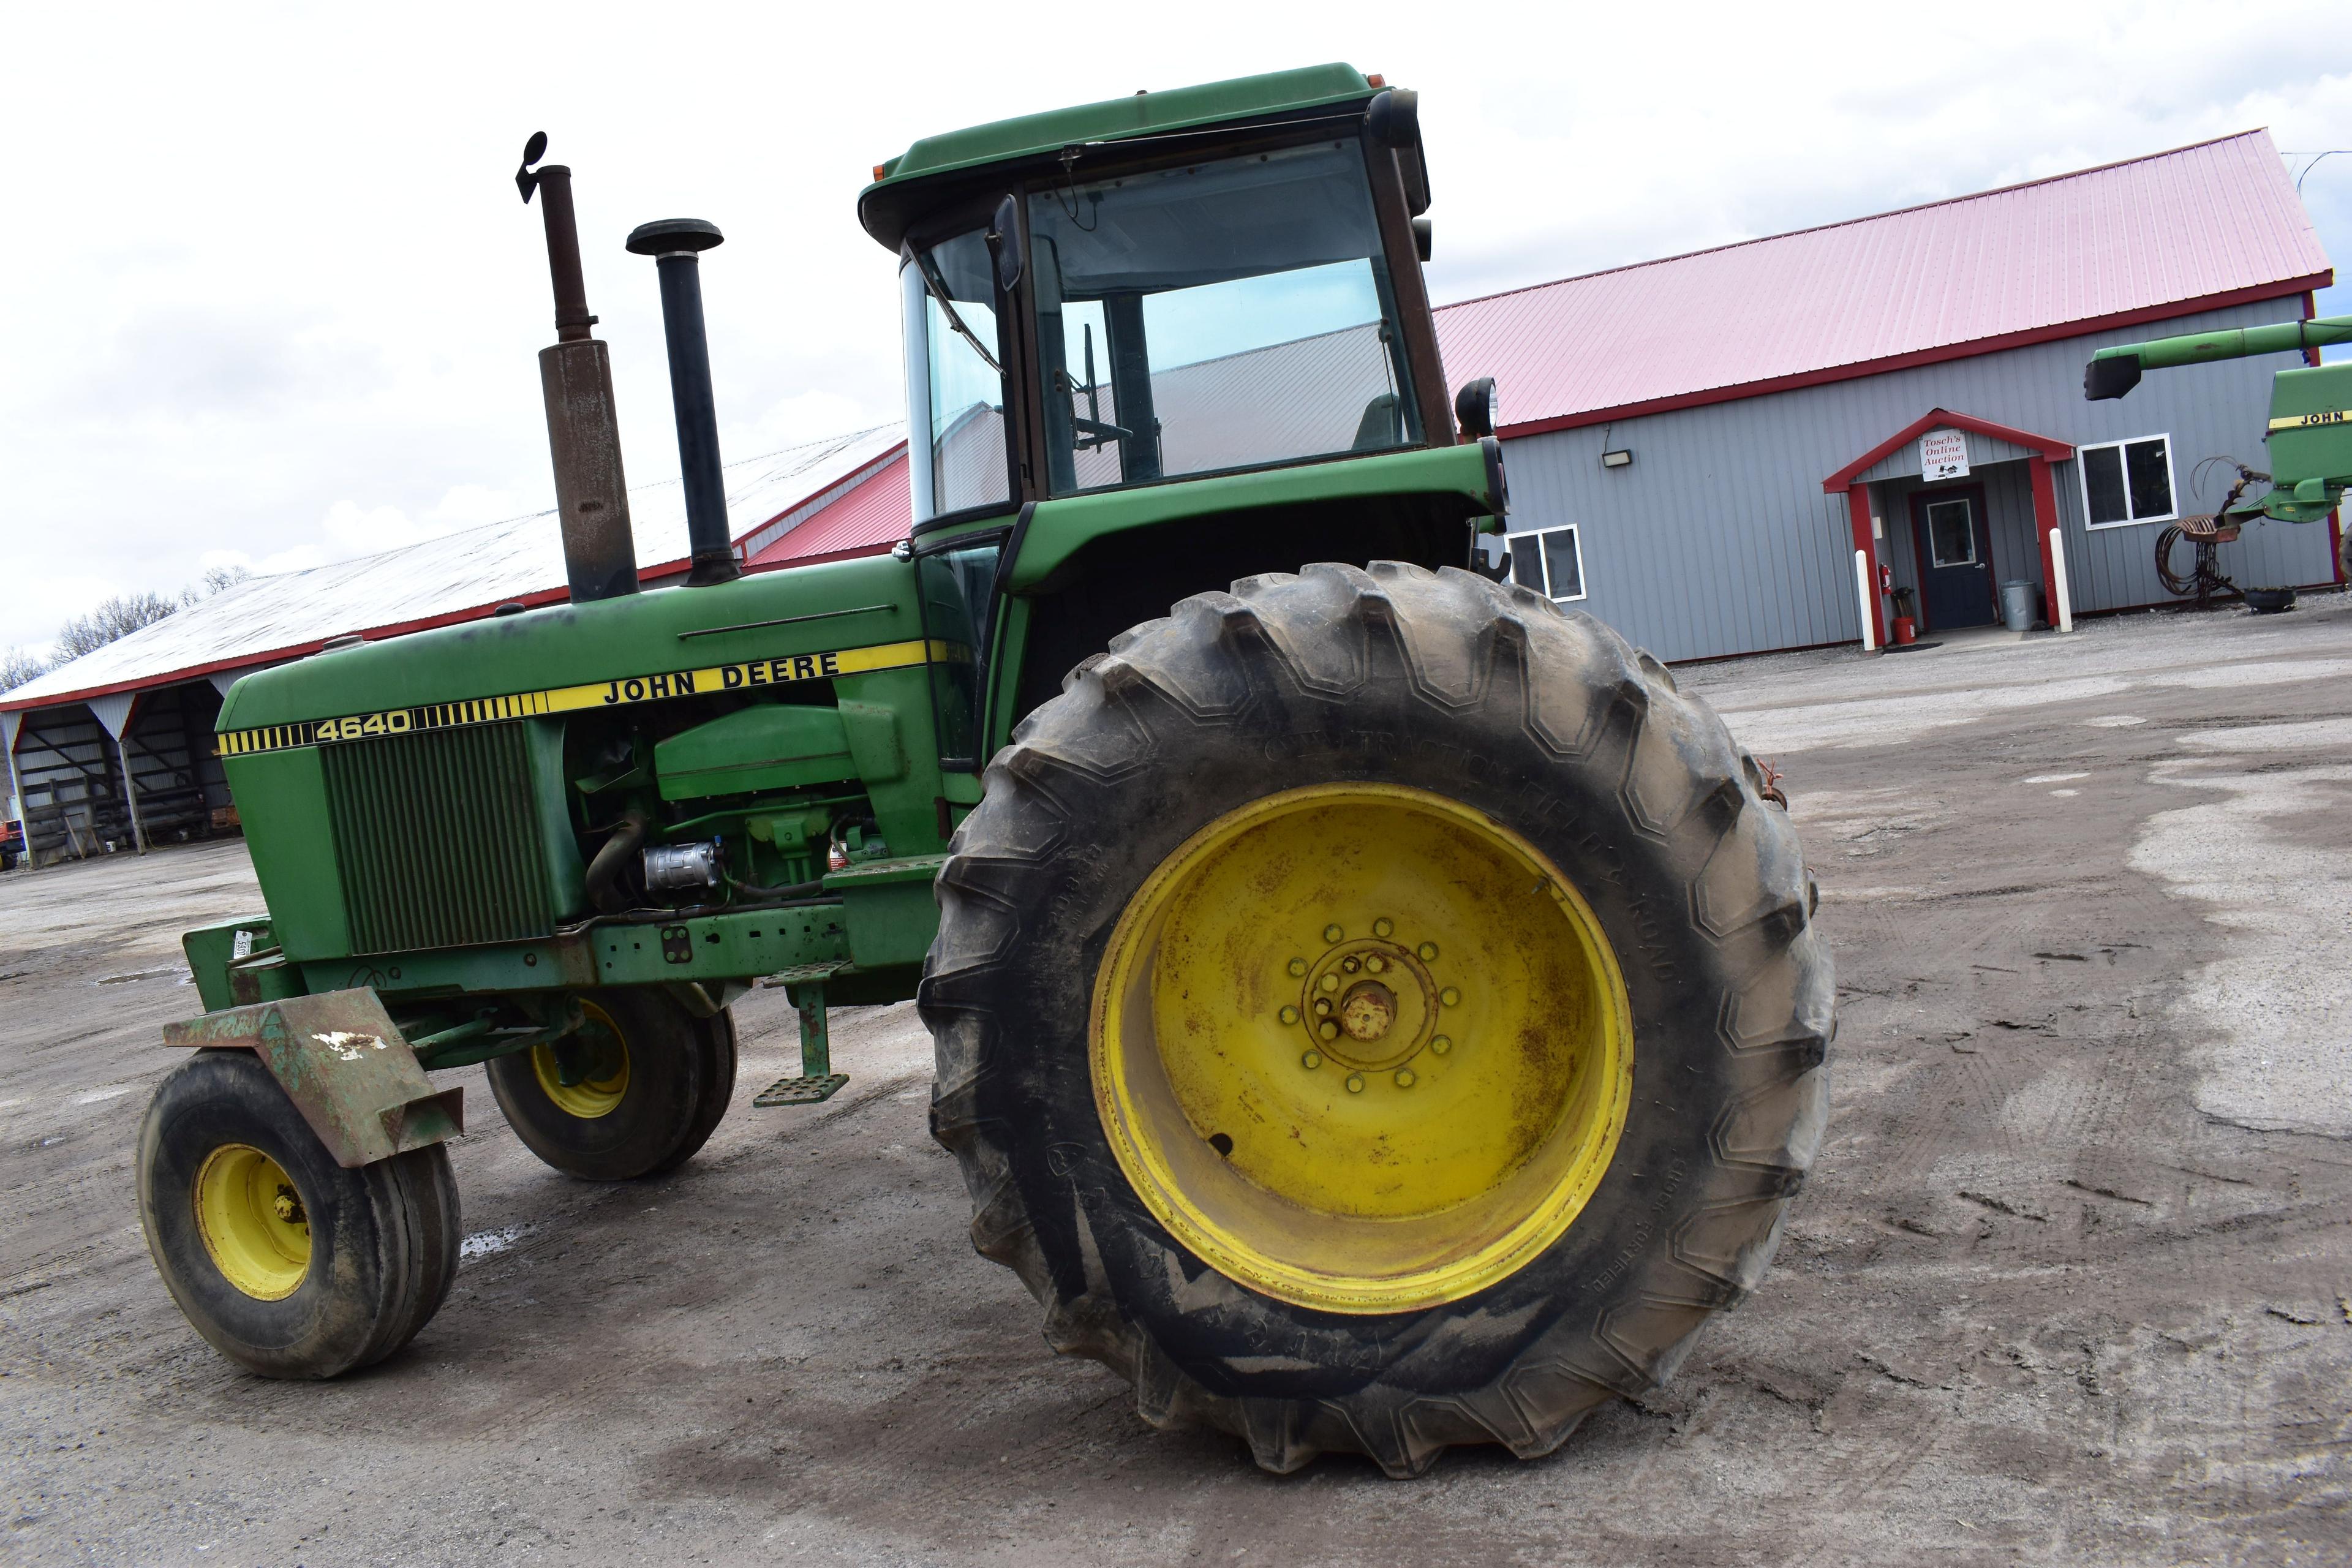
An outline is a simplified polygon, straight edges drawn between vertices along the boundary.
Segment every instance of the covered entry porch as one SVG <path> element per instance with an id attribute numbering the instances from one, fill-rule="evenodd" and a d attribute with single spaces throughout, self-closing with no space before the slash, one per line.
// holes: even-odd
<path id="1" fill-rule="evenodd" d="M 1895 591 L 1906 588 L 1922 630 L 1949 630 L 1997 621 L 1999 584 L 2009 580 L 2035 582 L 2053 629 L 2071 632 L 2073 616 L 2053 464 L 2073 460 L 2072 444 L 1940 407 L 1932 409 L 1822 480 L 1824 492 L 1846 497 L 1863 647 L 1873 651 L 1888 646 Z"/>

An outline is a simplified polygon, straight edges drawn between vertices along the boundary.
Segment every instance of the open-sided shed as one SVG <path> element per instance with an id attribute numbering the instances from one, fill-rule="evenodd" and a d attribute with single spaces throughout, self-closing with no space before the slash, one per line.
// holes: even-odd
<path id="1" fill-rule="evenodd" d="M 331 640 L 354 635 L 371 641 L 489 616 L 508 603 L 531 607 L 565 598 L 565 572 L 556 519 L 550 510 L 318 568 L 247 580 L 0 696 L 0 738 L 5 744 L 10 815 L 23 819 L 31 864 L 201 836 L 236 822 L 212 735 L 222 696 L 241 674 L 315 653 Z M 728 466 L 728 502 L 736 551 L 752 571 L 887 549 L 906 529 L 886 509 L 865 526 L 835 523 L 869 484 L 903 471 L 903 432 L 888 425 L 789 448 Z M 631 508 L 641 580 L 655 590 L 682 580 L 688 563 L 683 492 L 672 479 L 631 489 Z"/>

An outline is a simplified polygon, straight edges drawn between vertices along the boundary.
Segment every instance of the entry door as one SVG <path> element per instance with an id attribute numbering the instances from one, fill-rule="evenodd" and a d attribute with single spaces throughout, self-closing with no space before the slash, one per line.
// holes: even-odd
<path id="1" fill-rule="evenodd" d="M 1999 618 L 1990 556 L 1989 526 L 1981 489 L 1915 491 L 1912 497 L 1916 552 L 1924 629 L 1951 629 L 1991 624 Z"/>

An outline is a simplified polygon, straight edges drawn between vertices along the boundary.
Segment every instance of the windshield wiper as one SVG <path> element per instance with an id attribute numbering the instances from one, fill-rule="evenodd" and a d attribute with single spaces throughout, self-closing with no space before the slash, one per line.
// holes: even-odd
<path id="1" fill-rule="evenodd" d="M 961 318 L 940 276 L 936 269 L 928 252 L 918 252 L 915 259 L 928 289 L 940 306 L 951 329 L 968 342 L 995 374 L 1001 377 L 1004 374 L 1002 366 Z"/>

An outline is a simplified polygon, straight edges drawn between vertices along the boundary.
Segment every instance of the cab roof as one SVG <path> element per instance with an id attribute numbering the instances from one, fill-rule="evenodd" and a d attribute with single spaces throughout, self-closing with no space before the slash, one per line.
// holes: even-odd
<path id="1" fill-rule="evenodd" d="M 1066 147 L 1158 134 L 1232 121 L 1252 121 L 1366 100 L 1380 85 L 1344 63 L 1332 63 L 1117 99 L 1006 120 L 918 140 L 907 152 L 879 166 L 879 177 L 858 195 L 859 221 L 877 240 L 895 251 L 913 216 L 966 183 L 956 178 L 1000 164 L 1051 158 Z"/>

